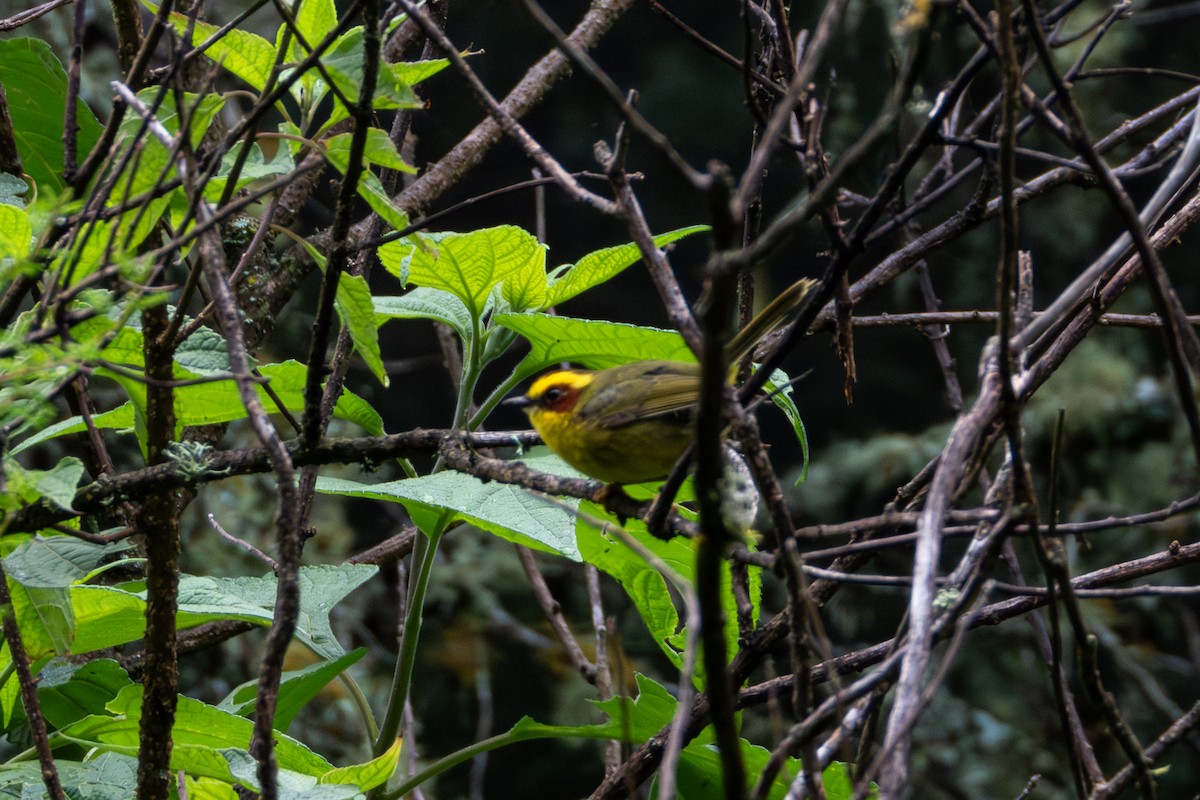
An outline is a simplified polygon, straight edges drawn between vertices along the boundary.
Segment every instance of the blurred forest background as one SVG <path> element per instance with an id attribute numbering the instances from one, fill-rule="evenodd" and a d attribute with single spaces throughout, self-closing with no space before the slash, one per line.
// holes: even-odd
<path id="1" fill-rule="evenodd" d="M 848 543 L 817 528 L 881 514 L 946 445 L 951 425 L 980 392 L 980 361 L 993 335 L 1002 229 L 993 218 L 923 252 L 920 265 L 870 287 L 853 307 L 855 380 L 848 382 L 830 311 L 787 358 L 812 455 L 803 481 L 801 451 L 782 416 L 768 407 L 758 415 L 806 551 Z M 1112 308 L 1141 322 L 1097 326 L 1023 409 L 1026 452 L 1045 523 L 1052 440 L 1060 410 L 1064 420 L 1057 465 L 1059 522 L 1075 523 L 1160 510 L 1197 492 L 1195 458 L 1160 326 L 1144 318 L 1156 310 L 1146 279 L 1137 279 Z M 420 757 L 439 755 L 508 727 L 520 716 L 583 723 L 581 698 L 592 694 L 548 632 L 511 544 L 460 531 L 446 541 L 430 595 L 413 694 Z M 1068 797 L 1073 793 L 1040 626 L 1014 619 L 966 635 L 913 735 L 911 798 Z M 697 170 L 714 159 L 743 174 L 761 130 L 747 107 L 745 74 L 702 47 L 701 39 L 740 59 L 758 50 L 765 13 L 737 0 L 662 1 L 637 0 L 592 54 L 620 90 L 637 89 L 640 111 Z M 876 120 L 921 37 L 926 37 L 913 85 L 886 131 L 842 179 L 837 197 L 842 218 L 853 223 L 981 42 L 962 4 L 850 0 L 812 85 L 822 114 L 821 145 L 833 165 Z M 1086 59 L 1072 86 L 1093 140 L 1200 85 L 1200 2 L 1086 2 L 1055 6 L 1059 69 Z M 1179 592 L 1080 600 L 1088 629 L 1098 637 L 1103 680 L 1143 746 L 1200 700 L 1200 568 L 1188 564 L 1151 580 L 1181 588 Z M 993 63 L 979 72 L 958 100 L 950 125 L 982 117 L 977 131 L 958 129 L 924 154 L 848 269 L 851 285 L 913 240 L 996 192 L 993 104 L 1002 80 Z M 1030 255 L 1033 309 L 1041 309 L 1125 230 L 1112 202 L 1086 177 L 1038 194 L 1020 207 L 1019 247 Z M 348 382 L 381 412 L 388 432 L 448 425 L 454 397 L 436 332 L 428 322 L 398 321 L 383 328 L 383 350 L 394 385 L 386 390 L 356 365 Z M 507 798 L 583 796 L 604 777 L 594 744 L 538 744 L 508 748 L 442 778 L 425 796 Z M 438 219 L 432 229 L 464 231 L 505 223 L 538 231 L 555 265 L 630 239 L 625 228 L 548 186 L 469 203 Z M 492 93 L 502 97 L 555 42 L 519 1 L 449 2 L 445 31 Z M 595 82 L 576 69 L 522 120 L 528 131 L 569 170 L 597 170 L 593 144 L 612 141 L 622 116 Z M 263 564 L 218 538 L 203 517 L 212 508 L 242 521 L 241 536 L 266 548 L 274 511 L 263 499 L 266 475 L 210 484 L 189 510 L 184 531 L 184 570 L 259 575 Z M 887 641 L 903 624 L 911 587 L 847 582 L 819 611 L 829 656 Z M 386 693 L 396 638 L 395 568 L 339 606 L 335 621 L 343 642 L 371 648 L 358 669 L 378 705 Z M 485 116 L 454 69 L 423 83 L 404 153 L 418 167 L 437 160 Z M 397 506 L 322 496 L 316 503 L 306 561 L 337 562 L 384 540 L 404 523 Z M 1197 541 L 1196 515 L 1184 513 L 1065 539 L 1072 576 Z M 652 231 L 710 222 L 706 200 L 685 183 L 660 150 L 634 135 L 627 164 Z M 646 270 L 635 268 L 560 309 L 568 315 L 666 327 L 669 321 Z M 260 632 L 184 658 L 181 686 L 212 703 L 255 670 Z M 760 298 L 802 276 L 821 277 L 832 257 L 831 239 L 815 217 L 756 269 Z M 110 103 L 116 38 L 105 2 L 88 4 L 81 94 L 103 120 Z M 427 210 L 433 213 L 532 177 L 531 162 L 511 140 L 504 140 Z M 627 691 L 636 672 L 677 680 L 620 592 L 604 586 Z M 353 713 L 349 698 L 333 688 L 299 720 L 306 741 L 328 756 L 363 758 L 362 743 L 342 736 Z M 264 359 L 304 358 L 319 274 L 302 284 L 258 354 Z M 1200 737 L 1194 727 L 1158 761 L 1159 798 L 1200 798 Z M 1200 310 L 1200 246 L 1189 230 L 1160 253 L 1184 309 Z M 784 147 L 769 163 L 761 194 L 765 220 L 799 200 L 807 167 Z M 1037 122 L 1020 136 L 1016 172 L 1024 182 L 1076 156 Z M 571 623 L 586 628 L 590 603 L 573 564 L 547 558 L 540 565 Z M 1085 698 L 1067 654 L 1083 724 L 1108 774 L 1126 762 L 1098 707 Z M 1186 137 L 1177 136 L 1122 183 L 1138 208 L 1158 189 Z M 709 243 L 697 237 L 678 244 L 670 256 L 687 299 L 701 296 Z M 982 154 L 985 164 L 906 219 L 899 216 L 942 162 L 958 171 Z M 1110 165 L 1122 164 L 1192 112 L 1194 99 L 1103 155 Z M 327 179 L 307 202 L 294 228 L 303 236 L 331 224 L 337 187 Z M 65 63 L 70 51 L 69 5 L 20 30 L 54 43 Z M 864 571 L 901 578 L 912 575 L 912 547 L 881 549 Z M 896 325 L 883 318 L 938 309 L 980 313 L 977 320 Z M 584 0 L 554 0 L 545 9 L 567 31 L 590 7 Z M 790 3 L 791 31 L 814 31 L 825 4 Z M 1011 555 L 1032 585 L 1045 583 L 1031 548 L 1017 536 Z M 1052 88 L 1025 42 L 1028 87 L 1044 99 Z M 271 39 L 279 21 L 268 6 L 240 25 Z M 208 0 L 203 16 L 219 25 L 241 10 L 242 3 Z M 969 539 L 946 538 L 939 575 L 954 568 Z M 746 716 L 765 742 L 778 740 L 781 720 Z M 487 423 L 497 429 L 524 427 L 521 416 L 502 410 Z M 787 605 L 781 581 L 766 582 L 767 607 Z M 959 497 L 961 509 L 983 505 L 985 481 Z M 787 671 L 785 647 L 752 683 Z M 1002 443 L 993 448 L 984 475 L 998 472 Z M 395 279 L 378 269 L 372 282 L 393 292 Z M 483 379 L 489 390 L 517 356 Z M 975 17 L 986 22 L 995 9 L 973 2 Z M 0 17 L 17 11 L 18 0 L 0 0 Z M 1018 582 L 1006 566 L 995 568 L 996 580 Z M 245 445 L 250 433 L 235 426 L 231 439 Z M 331 474 L 359 475 L 352 465 Z"/>

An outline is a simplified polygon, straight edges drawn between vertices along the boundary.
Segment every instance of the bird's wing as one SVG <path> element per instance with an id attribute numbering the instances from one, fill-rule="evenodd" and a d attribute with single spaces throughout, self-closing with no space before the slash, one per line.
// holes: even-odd
<path id="1" fill-rule="evenodd" d="M 621 427 L 640 420 L 663 417 L 693 411 L 697 401 L 700 380 L 698 371 L 690 364 L 683 370 L 657 369 L 651 373 L 631 376 L 626 380 L 607 390 L 610 394 L 594 407 L 605 409 L 594 417 L 594 422 L 602 427 L 611 428 Z"/>

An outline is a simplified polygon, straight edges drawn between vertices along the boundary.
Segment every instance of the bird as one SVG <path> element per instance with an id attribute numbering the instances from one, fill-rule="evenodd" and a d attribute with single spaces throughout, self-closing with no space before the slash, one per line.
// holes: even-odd
<path id="1" fill-rule="evenodd" d="M 695 438 L 694 415 L 700 392 L 701 371 L 700 364 L 652 358 L 598 370 L 558 369 L 536 378 L 524 395 L 505 400 L 505 404 L 523 409 L 549 449 L 578 471 L 613 486 L 664 480 Z M 729 364 L 736 365 L 763 338 L 792 317 L 817 283 L 803 278 L 787 288 L 740 331 L 725 349 Z"/>

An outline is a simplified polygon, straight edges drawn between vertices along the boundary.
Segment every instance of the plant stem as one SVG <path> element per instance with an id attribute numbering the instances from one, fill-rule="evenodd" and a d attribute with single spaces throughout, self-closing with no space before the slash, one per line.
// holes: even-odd
<path id="1" fill-rule="evenodd" d="M 374 744 L 374 755 L 378 756 L 387 751 L 398 735 L 411 688 L 412 675 L 423 618 L 423 605 L 441 537 L 453 519 L 453 512 L 447 510 L 440 515 L 432 529 L 416 539 L 412 556 L 413 572 L 409 588 L 409 596 L 389 701 Z M 473 316 L 471 336 L 464 344 L 463 373 L 459 383 L 453 427 L 460 428 L 467 424 L 471 409 L 471 403 L 482 367 L 480 354 L 483 350 L 484 332 L 479 319 Z M 369 794 L 373 799 L 381 796 L 382 787 Z M 441 460 L 434 467 L 435 472 L 441 468 Z"/>

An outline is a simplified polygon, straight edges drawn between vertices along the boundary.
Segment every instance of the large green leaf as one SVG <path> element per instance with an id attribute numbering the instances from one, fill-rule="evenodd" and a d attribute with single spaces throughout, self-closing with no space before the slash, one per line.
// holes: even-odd
<path id="1" fill-rule="evenodd" d="M 584 500 L 580 505 L 581 512 L 576 529 L 577 542 L 583 559 L 616 579 L 630 597 L 654 639 L 664 653 L 677 667 L 682 665 L 687 636 L 674 600 L 674 590 L 660 571 L 619 537 L 595 526 L 593 520 L 614 520 L 602 507 Z M 697 541 L 678 536 L 666 541 L 651 535 L 640 521 L 628 520 L 623 527 L 640 548 L 654 555 L 675 576 L 689 585 L 694 584 Z M 733 595 L 731 574 L 727 564 L 721 574 L 721 595 L 727 651 L 731 656 L 737 652 L 739 640 L 736 602 Z M 753 616 L 757 620 L 761 589 L 761 569 L 754 567 L 748 568 Z M 697 663 L 697 683 L 704 678 Z"/>
<path id="2" fill-rule="evenodd" d="M 377 324 L 381 325 L 389 319 L 427 319 L 444 323 L 452 327 L 463 341 L 467 341 L 471 334 L 472 323 L 470 313 L 464 304 L 452 293 L 438 289 L 423 287 L 416 287 L 403 296 L 374 296 L 373 301 Z"/>
<path id="3" fill-rule="evenodd" d="M 419 62 L 415 70 L 403 64 L 392 65 L 381 60 L 372 99 L 374 109 L 420 108 L 424 104 L 411 88 L 414 84 L 443 69 L 449 62 Z M 337 87 L 341 95 L 352 103 L 357 103 L 364 76 L 363 69 L 364 38 L 362 26 L 357 26 L 348 30 L 334 42 L 321 60 L 325 72 Z M 322 127 L 326 130 L 353 112 L 338 98 L 330 115 Z M 323 76 L 314 80 L 313 93 L 314 100 L 320 100 L 327 91 Z"/>
<path id="4" fill-rule="evenodd" d="M 62 790 L 70 800 L 129 800 L 137 781 L 137 761 L 136 757 L 109 752 L 100 754 L 83 762 L 56 758 L 55 765 Z M 46 797 L 45 783 L 39 763 L 34 761 L 9 762 L 0 766 L 0 796 L 36 800 Z M 198 800 L 193 794 L 190 800 Z"/>
<path id="5" fill-rule="evenodd" d="M 105 560 L 128 549 L 125 545 L 97 545 L 68 536 L 28 537 L 3 559 L 12 598 L 13 609 L 20 626 L 27 654 L 34 659 L 56 653 L 63 654 L 71 651 L 75 639 L 76 621 L 69 588 L 76 582 L 86 578 Z"/>
<path id="6" fill-rule="evenodd" d="M 296 636 L 317 653 L 328 659 L 338 658 L 345 652 L 334 636 L 330 626 L 329 613 L 348 594 L 373 576 L 379 569 L 373 565 L 342 564 L 305 566 L 300 569 L 301 607 L 297 622 Z M 271 618 L 276 600 L 276 580 L 273 574 L 259 577 L 224 578 L 185 576 L 180 585 L 180 620 L 191 622 L 186 614 L 195 614 L 196 618 L 224 614 L 232 618 Z"/>
<path id="7" fill-rule="evenodd" d="M 24 170 L 40 185 L 42 194 L 57 194 L 67 187 L 63 178 L 64 150 L 62 139 L 67 81 L 66 72 L 46 41 L 30 38 L 0 39 L 0 83 L 4 86 L 18 150 Z M 103 128 L 83 101 L 78 100 L 76 110 L 78 129 L 76 144 L 79 157 L 86 156 L 99 138 Z"/>
<path id="8" fill-rule="evenodd" d="M 629 243 L 592 252 L 584 256 L 575 265 L 568 265 L 556 270 L 557 277 L 550 282 L 547 306 L 557 305 L 595 286 L 602 284 L 642 258 L 637 244 Z M 658 248 L 693 234 L 709 230 L 709 226 L 700 225 L 683 228 L 656 236 L 653 241 Z"/>
<path id="9" fill-rule="evenodd" d="M 364 170 L 359 177 L 358 193 L 379 216 L 393 228 L 398 230 L 407 226 L 409 218 L 393 204 L 378 177 L 368 170 Z M 375 164 L 411 173 L 416 170 L 404 162 L 387 133 L 379 129 L 373 128 L 368 131 L 368 137 L 362 159 L 367 164 Z M 334 135 L 322 142 L 325 154 L 330 163 L 344 174 L 348 171 L 352 133 Z"/>
<path id="10" fill-rule="evenodd" d="M 237 784 L 257 790 L 256 763 L 247 750 L 254 726 L 251 721 L 235 714 L 184 696 L 179 696 L 172 732 L 171 769 L 185 772 L 189 779 L 189 789 L 197 790 L 188 797 L 230 798 L 219 786 L 231 787 Z M 382 755 L 365 763 L 337 768 L 297 740 L 276 732 L 274 754 L 279 770 L 278 778 L 280 795 L 291 800 L 355 800 L 364 792 L 384 784 L 395 770 L 399 755 L 399 741 Z M 138 750 L 143 691 L 139 684 L 122 688 L 106 705 L 103 712 L 84 717 L 68 725 L 56 736 L 108 754 L 118 754 L 122 757 L 135 756 Z M 125 799 L 135 782 L 131 779 L 125 785 Z"/>
<path id="11" fill-rule="evenodd" d="M 695 358 L 678 332 L 618 323 L 579 319 L 543 314 L 497 314 L 494 321 L 519 334 L 530 342 L 531 350 L 514 371 L 519 380 L 561 362 L 571 362 L 593 369 L 601 369 L 643 359 L 663 359 L 694 362 Z"/>
<path id="12" fill-rule="evenodd" d="M 418 523 L 438 517 L 442 511 L 452 511 L 454 516 L 502 538 L 579 561 L 581 556 L 575 542 L 572 510 L 579 501 L 567 499 L 554 503 L 517 486 L 485 481 L 463 473 L 446 471 L 431 475 L 376 484 L 364 484 L 348 480 L 324 477 L 318 479 L 317 490 L 322 493 L 379 499 L 403 504 Z M 525 461 L 530 467 L 557 474 L 576 475 L 556 457 L 546 456 Z"/>
<path id="13" fill-rule="evenodd" d="M 232 783 L 248 776 L 235 774 L 228 750 L 244 751 L 249 744 L 254 724 L 249 720 L 182 695 L 178 700 L 172 735 L 171 768 Z M 139 684 L 124 688 L 106 707 L 110 715 L 91 715 L 67 726 L 59 734 L 68 740 L 106 751 L 135 756 L 138 751 L 143 689 Z M 275 756 L 280 768 L 319 778 L 331 770 L 333 765 L 294 739 L 275 733 Z"/>
<path id="14" fill-rule="evenodd" d="M 379 249 L 380 262 L 406 285 L 410 282 L 451 292 L 463 302 L 474 318 L 480 319 L 493 293 L 499 286 L 512 307 L 519 309 L 541 308 L 546 296 L 545 249 L 532 235 L 515 226 L 500 226 L 464 233 L 439 233 L 407 238 L 382 245 Z"/>
<path id="15" fill-rule="evenodd" d="M 133 684 L 127 673 L 116 661 L 106 658 L 98 658 L 82 664 L 73 663 L 64 658 L 54 658 L 38 674 L 38 694 L 42 710 L 48 722 L 56 728 L 62 728 L 89 715 L 105 713 L 106 705 L 113 700 L 122 689 Z"/>

